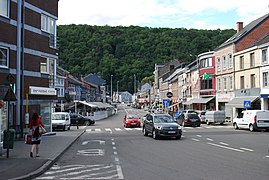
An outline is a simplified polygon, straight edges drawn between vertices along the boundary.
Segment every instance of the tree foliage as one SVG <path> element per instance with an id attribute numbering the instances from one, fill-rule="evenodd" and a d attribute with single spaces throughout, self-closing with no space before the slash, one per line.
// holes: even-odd
<path id="1" fill-rule="evenodd" d="M 136 76 L 136 80 L 140 82 L 144 79 L 144 81 L 151 77 L 154 70 L 155 64 L 163 64 L 164 60 L 172 60 L 177 59 L 186 63 L 190 62 L 194 59 L 189 55 L 197 55 L 201 53 L 214 50 L 218 46 L 233 35 L 236 31 L 232 29 L 226 30 L 204 30 L 177 28 L 178 29 L 162 28 L 153 28 L 134 26 L 125 27 L 121 26 L 114 27 L 106 26 L 76 25 L 62 25 L 58 26 L 59 50 L 59 65 L 73 74 L 78 74 L 84 76 L 88 74 L 93 73 L 100 75 L 110 86 L 110 78 L 113 74 L 113 90 L 115 90 L 117 81 L 119 81 L 119 90 L 133 92 L 134 86 L 134 76 Z"/>

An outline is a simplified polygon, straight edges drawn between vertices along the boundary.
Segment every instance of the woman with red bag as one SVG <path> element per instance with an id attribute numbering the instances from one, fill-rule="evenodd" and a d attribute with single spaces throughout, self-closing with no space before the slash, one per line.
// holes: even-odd
<path id="1" fill-rule="evenodd" d="M 30 157 L 33 157 L 33 154 L 36 153 L 36 157 L 39 157 L 39 147 L 41 140 L 41 136 L 43 135 L 39 133 L 39 126 L 40 124 L 43 128 L 44 127 L 44 123 L 43 125 L 42 120 L 37 113 L 34 113 L 31 120 L 30 121 L 30 126 L 29 124 L 30 130 L 31 133 L 32 131 L 32 145 L 30 155 Z"/>

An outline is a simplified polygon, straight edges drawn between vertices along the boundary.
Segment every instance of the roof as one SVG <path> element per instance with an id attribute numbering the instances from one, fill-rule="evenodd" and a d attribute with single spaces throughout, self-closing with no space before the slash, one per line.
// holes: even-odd
<path id="1" fill-rule="evenodd" d="M 97 75 L 95 74 L 90 74 L 88 75 L 83 78 L 85 82 L 86 81 L 90 83 L 93 84 L 94 84 L 98 86 L 100 86 L 106 84 L 106 81 Z"/>
<path id="2" fill-rule="evenodd" d="M 215 49 L 219 49 L 228 45 L 235 43 L 249 33 L 262 22 L 269 17 L 269 14 L 267 14 L 253 21 L 246 26 L 240 31 L 235 34 L 218 47 Z"/>

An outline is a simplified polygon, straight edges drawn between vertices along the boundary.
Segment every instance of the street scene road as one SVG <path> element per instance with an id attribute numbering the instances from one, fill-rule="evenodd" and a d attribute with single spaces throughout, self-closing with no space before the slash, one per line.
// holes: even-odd
<path id="1" fill-rule="evenodd" d="M 48 171 L 35 179 L 122 179 L 135 180 L 139 179 L 156 180 L 170 179 L 199 180 L 203 179 L 208 180 L 242 180 L 251 179 L 267 180 L 269 176 L 268 168 L 269 164 L 268 143 L 269 133 L 261 131 L 257 132 L 251 132 L 247 130 L 235 130 L 231 124 L 217 125 L 219 124 L 211 125 L 202 124 L 201 127 L 183 127 L 183 134 L 180 140 L 173 138 L 161 138 L 156 140 L 150 136 L 143 136 L 142 132 L 142 128 L 124 128 L 122 123 L 124 115 L 128 112 L 136 114 L 141 117 L 148 112 L 138 109 L 134 109 L 128 106 L 119 106 L 117 114 L 104 120 L 99 121 L 93 126 L 88 126 L 85 132 L 59 159 Z"/>

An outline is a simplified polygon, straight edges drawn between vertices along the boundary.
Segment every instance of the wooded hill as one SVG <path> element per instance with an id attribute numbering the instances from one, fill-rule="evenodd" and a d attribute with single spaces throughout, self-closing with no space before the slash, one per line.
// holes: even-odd
<path id="1" fill-rule="evenodd" d="M 134 26 L 125 27 L 121 26 L 114 27 L 108 26 L 74 25 L 58 25 L 59 51 L 59 65 L 74 75 L 79 76 L 84 76 L 88 74 L 93 73 L 100 75 L 107 83 L 110 87 L 110 79 L 113 74 L 113 91 L 116 91 L 117 80 L 120 91 L 128 91 L 132 93 L 134 88 L 134 73 L 137 81 L 141 82 L 143 78 L 152 76 L 155 64 L 162 64 L 166 60 L 170 60 L 177 59 L 183 62 L 189 63 L 195 59 L 195 55 L 205 52 L 214 50 L 218 46 L 231 37 L 236 31 L 232 29 L 226 30 L 203 30 L 179 28 L 174 29 L 168 28 L 153 28 Z"/>

